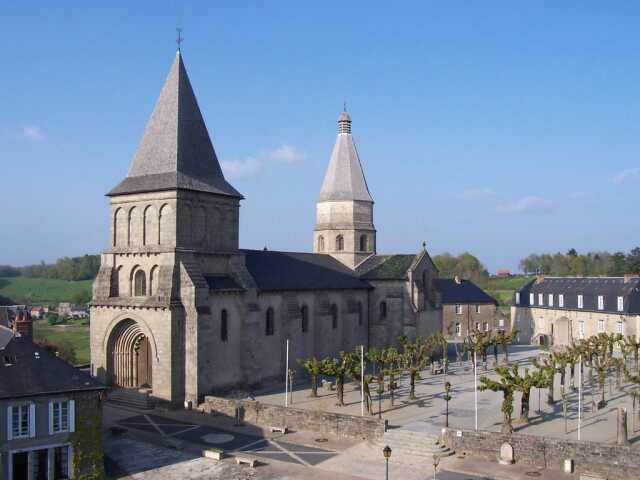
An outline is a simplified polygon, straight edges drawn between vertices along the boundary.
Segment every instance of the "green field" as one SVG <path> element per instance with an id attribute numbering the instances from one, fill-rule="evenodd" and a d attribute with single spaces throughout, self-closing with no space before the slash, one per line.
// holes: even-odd
<path id="1" fill-rule="evenodd" d="M 91 288 L 92 280 L 74 281 L 69 281 L 53 279 L 21 277 L 12 277 L 10 278 L 0 278 L 0 296 L 7 297 L 18 303 L 41 304 L 56 304 L 60 302 L 72 302 L 75 294 L 82 293 L 86 293 L 90 294 Z"/>
<path id="2" fill-rule="evenodd" d="M 85 364 L 90 362 L 89 326 L 75 324 L 63 326 L 51 326 L 44 320 L 34 322 L 34 337 L 37 339 L 45 339 L 55 344 L 62 346 L 68 345 L 72 346 L 75 351 L 77 364 Z"/>
<path id="3" fill-rule="evenodd" d="M 504 307 L 510 305 L 514 292 L 519 289 L 535 277 L 521 275 L 523 276 L 514 276 L 506 278 L 499 278 L 495 277 L 489 278 L 485 284 L 481 285 L 489 294 L 498 300 L 500 306 Z"/>

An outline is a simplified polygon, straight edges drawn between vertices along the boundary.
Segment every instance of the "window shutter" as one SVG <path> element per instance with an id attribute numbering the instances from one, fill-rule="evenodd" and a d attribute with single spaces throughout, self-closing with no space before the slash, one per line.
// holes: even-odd
<path id="1" fill-rule="evenodd" d="M 7 440 L 12 440 L 12 425 L 13 421 L 12 412 L 12 407 L 8 405 L 7 410 Z"/>
<path id="2" fill-rule="evenodd" d="M 31 438 L 35 437 L 36 433 L 36 407 L 34 403 L 30 403 L 32 404 L 29 404 L 29 437 Z"/>
<path id="3" fill-rule="evenodd" d="M 49 435 L 51 435 L 54 433 L 53 428 L 53 402 L 49 402 L 48 407 L 48 419 L 49 431 Z"/>
<path id="4" fill-rule="evenodd" d="M 75 432 L 75 401 L 73 400 L 69 400 L 69 413 L 68 411 L 69 420 L 68 418 L 69 424 L 69 432 Z"/>

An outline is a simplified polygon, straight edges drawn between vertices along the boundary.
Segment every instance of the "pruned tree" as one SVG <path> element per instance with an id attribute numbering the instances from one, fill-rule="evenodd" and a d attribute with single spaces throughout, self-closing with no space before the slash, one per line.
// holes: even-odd
<path id="1" fill-rule="evenodd" d="M 315 357 L 312 357 L 308 359 L 298 359 L 298 363 L 306 370 L 309 375 L 311 384 L 311 397 L 317 397 L 318 379 L 323 371 L 323 360 L 320 360 Z"/>
<path id="2" fill-rule="evenodd" d="M 428 358 L 427 349 L 423 340 L 419 337 L 413 342 L 404 337 L 400 339 L 402 347 L 401 360 L 402 368 L 409 374 L 410 385 L 409 400 L 416 400 L 415 391 L 415 381 L 420 378 L 420 372 L 427 367 Z"/>
<path id="3" fill-rule="evenodd" d="M 490 390 L 496 392 L 501 392 L 503 395 L 503 400 L 501 408 L 503 415 L 502 433 L 509 434 L 513 433 L 512 418 L 514 393 L 516 390 L 516 386 L 511 375 L 507 367 L 497 367 L 496 372 L 500 377 L 499 381 L 491 379 L 485 376 L 481 376 L 479 390 L 481 391 Z"/>
<path id="4" fill-rule="evenodd" d="M 383 358 L 386 366 L 385 373 L 389 379 L 388 387 L 390 396 L 389 399 L 391 407 L 394 405 L 394 394 L 396 387 L 396 376 L 401 372 L 400 365 L 400 355 L 395 347 L 389 347 L 383 350 Z"/>
<path id="5" fill-rule="evenodd" d="M 334 377 L 336 380 L 337 406 L 344 406 L 344 387 L 345 377 L 353 372 L 354 368 L 354 363 L 357 363 L 356 357 L 353 353 L 340 351 L 339 358 L 331 358 L 323 360 L 323 374 Z"/>
<path id="6" fill-rule="evenodd" d="M 635 369 L 636 374 L 640 374 L 639 366 L 640 354 L 640 339 L 635 335 L 628 335 L 624 341 L 624 349 L 628 355 L 632 355 L 634 359 L 634 363 Z"/>

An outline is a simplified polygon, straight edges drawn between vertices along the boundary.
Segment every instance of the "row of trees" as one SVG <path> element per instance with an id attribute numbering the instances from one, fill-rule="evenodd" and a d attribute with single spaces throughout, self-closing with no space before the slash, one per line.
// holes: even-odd
<path id="1" fill-rule="evenodd" d="M 14 277 L 21 276 L 37 278 L 43 278 L 58 279 L 72 281 L 95 279 L 100 266 L 100 255 L 85 255 L 80 257 L 64 257 L 59 259 L 53 264 L 46 264 L 44 261 L 38 264 L 20 267 L 15 267 L 7 265 L 0 265 L 0 277 Z"/>
<path id="2" fill-rule="evenodd" d="M 443 253 L 432 258 L 439 271 L 442 278 L 452 278 L 457 275 L 462 278 L 469 279 L 477 283 L 481 284 L 485 283 L 489 276 L 487 269 L 478 258 L 467 252 L 454 256 L 449 253 Z"/>
<path id="3" fill-rule="evenodd" d="M 521 260 L 519 266 L 522 271 L 532 274 L 542 270 L 547 275 L 560 276 L 580 275 L 589 276 L 605 275 L 610 276 L 621 276 L 627 273 L 640 274 L 640 247 L 636 247 L 628 253 L 619 251 L 614 253 L 604 252 L 589 252 L 585 254 L 580 254 L 574 249 L 570 249 L 567 253 L 543 254 L 532 254 Z"/>
<path id="4" fill-rule="evenodd" d="M 354 352 L 341 352 L 337 358 L 329 358 L 319 359 L 315 357 L 297 360 L 307 372 L 311 382 L 311 397 L 317 397 L 318 381 L 321 376 L 333 377 L 335 382 L 338 406 L 344 406 L 344 386 L 346 381 L 351 380 L 358 384 L 362 379 L 366 411 L 371 414 L 375 414 L 372 403 L 371 387 L 375 385 L 379 400 L 386 390 L 389 394 L 389 404 L 393 407 L 397 388 L 397 379 L 402 375 L 407 375 L 409 380 L 409 400 L 416 400 L 415 390 L 417 381 L 421 379 L 421 372 L 441 358 L 442 362 L 439 366 L 446 376 L 448 369 L 448 359 L 447 354 L 448 342 L 440 331 L 426 338 L 419 337 L 414 340 L 399 336 L 400 350 L 393 347 L 378 349 L 373 347 L 364 353 L 364 360 L 359 349 Z M 474 352 L 484 358 L 486 368 L 487 349 L 493 348 L 496 364 L 498 361 L 498 347 L 502 348 L 508 363 L 508 346 L 513 340 L 518 332 L 508 333 L 500 332 L 496 333 L 475 331 L 460 346 L 456 345 L 458 360 L 462 361 L 464 355 Z M 450 400 L 450 384 L 445 394 L 445 400 Z M 364 363 L 364 375 L 361 374 Z"/>
<path id="5" fill-rule="evenodd" d="M 589 373 L 588 378 L 594 408 L 600 409 L 606 406 L 605 391 L 606 381 L 611 372 L 616 372 L 616 389 L 621 390 L 623 376 L 636 387 L 628 392 L 632 396 L 634 409 L 640 397 L 640 373 L 639 368 L 640 342 L 635 335 L 625 337 L 620 334 L 611 334 L 602 333 L 575 343 L 564 350 L 551 352 L 548 356 L 534 361 L 535 370 L 522 369 L 516 363 L 510 367 L 500 366 L 495 369 L 499 379 L 492 379 L 482 375 L 480 390 L 489 390 L 502 393 L 503 433 L 511 433 L 514 396 L 517 391 L 521 393 L 520 421 L 528 424 L 530 392 L 532 388 L 547 388 L 547 403 L 555 404 L 554 380 L 557 373 L 560 377 L 561 395 L 566 433 L 567 429 L 568 392 L 576 389 L 579 382 L 585 383 L 585 369 Z M 594 397 L 592 381 L 596 378 L 601 396 L 597 402 Z M 633 368 L 628 368 L 628 362 L 633 359 Z M 620 351 L 621 357 L 614 356 L 614 351 Z"/>

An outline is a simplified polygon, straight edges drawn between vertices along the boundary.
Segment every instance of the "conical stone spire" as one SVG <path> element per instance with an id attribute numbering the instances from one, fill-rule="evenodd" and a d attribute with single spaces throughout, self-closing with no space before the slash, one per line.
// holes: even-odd
<path id="1" fill-rule="evenodd" d="M 351 132 L 351 118 L 347 112 L 343 111 L 338 120 L 338 135 L 324 179 L 318 202 L 350 200 L 374 202 L 368 189 L 359 157 Z"/>
<path id="2" fill-rule="evenodd" d="M 123 181 L 109 192 L 109 196 L 153 191 L 178 189 L 199 191 L 233 197 L 242 198 L 241 194 L 225 180 L 185 68 L 180 51 L 178 51 L 132 162 L 129 172 Z"/>

